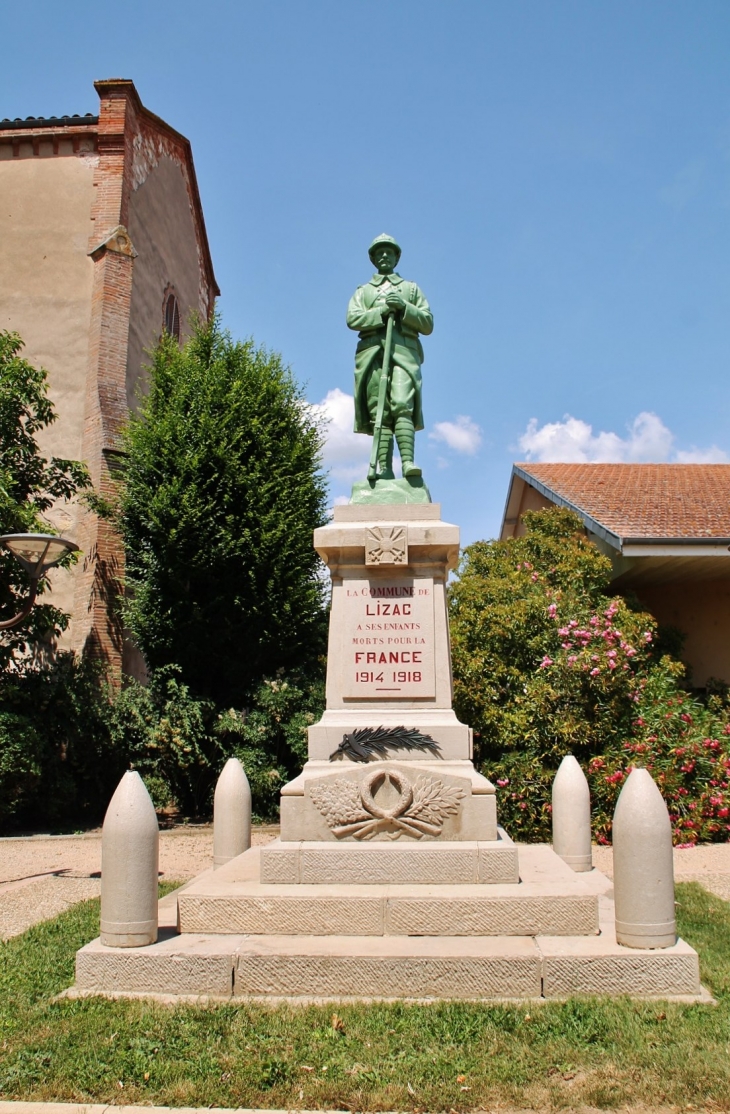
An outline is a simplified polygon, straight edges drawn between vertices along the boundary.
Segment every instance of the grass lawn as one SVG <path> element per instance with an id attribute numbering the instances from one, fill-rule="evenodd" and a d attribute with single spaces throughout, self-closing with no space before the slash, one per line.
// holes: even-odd
<path id="1" fill-rule="evenodd" d="M 0 945 L 0 1098 L 184 1106 L 346 1108 L 361 1110 L 464 1110 L 498 1104 L 527 1108 L 676 1104 L 730 1111 L 730 906 L 694 884 L 677 885 L 680 934 L 699 950 L 703 982 L 719 1001 L 718 1007 L 596 999 L 518 1006 L 454 1002 L 424 1006 L 399 1004 L 332 1007 L 269 1007 L 259 1004 L 166 1007 L 140 1001 L 51 1000 L 72 982 L 75 950 L 98 934 L 99 902 L 89 901 Z"/>

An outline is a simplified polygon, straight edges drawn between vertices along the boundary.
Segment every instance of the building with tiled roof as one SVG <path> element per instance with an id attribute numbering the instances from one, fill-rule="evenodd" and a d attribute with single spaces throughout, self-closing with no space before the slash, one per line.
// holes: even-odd
<path id="1" fill-rule="evenodd" d="M 143 106 L 131 80 L 112 79 L 94 83 L 99 99 L 99 114 L 0 120 L 0 328 L 18 332 L 25 342 L 24 357 L 48 371 L 50 395 L 59 419 L 39 437 L 45 454 L 85 460 L 97 491 L 111 495 L 113 469 L 120 449 L 120 431 L 145 384 L 145 351 L 157 342 L 163 329 L 184 340 L 192 312 L 208 318 L 218 294 L 189 140 Z M 48 515 L 60 532 L 81 544 L 83 559 L 74 570 L 53 573 L 54 602 L 73 617 L 64 644 L 104 657 L 114 675 L 142 668 L 135 650 L 124 642 L 113 600 L 124 557 L 118 540 L 107 524 L 82 507 L 60 505 Z"/>
<path id="2" fill-rule="evenodd" d="M 614 568 L 613 585 L 617 591 L 631 590 L 660 623 L 675 626 L 685 634 L 684 658 L 691 669 L 693 684 L 702 688 L 711 676 L 730 682 L 730 464 L 616 464 L 520 463 L 514 464 L 500 537 L 504 539 L 524 533 L 523 512 L 555 505 L 571 508 L 582 518 L 588 536 L 610 557 Z"/>

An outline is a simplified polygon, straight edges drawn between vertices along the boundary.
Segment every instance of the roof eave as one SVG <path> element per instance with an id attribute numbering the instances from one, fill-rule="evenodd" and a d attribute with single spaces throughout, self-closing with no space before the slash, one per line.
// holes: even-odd
<path id="1" fill-rule="evenodd" d="M 528 471 L 514 463 L 513 468 L 513 475 L 518 477 L 531 486 L 551 502 L 557 505 L 573 511 L 579 516 L 588 530 L 601 539 L 612 548 L 621 554 L 624 539 L 620 536 L 609 530 L 579 506 L 560 495 L 552 489 L 538 480 Z"/>

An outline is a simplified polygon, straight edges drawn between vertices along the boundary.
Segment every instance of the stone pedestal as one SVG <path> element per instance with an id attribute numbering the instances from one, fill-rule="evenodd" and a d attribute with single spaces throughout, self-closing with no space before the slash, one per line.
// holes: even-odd
<path id="1" fill-rule="evenodd" d="M 282 789 L 281 839 L 262 849 L 251 849 L 185 887 L 177 897 L 176 922 L 169 920 L 157 944 L 128 953 L 93 942 L 78 952 L 76 993 L 275 999 L 507 999 L 552 998 L 580 994 L 617 994 L 698 999 L 701 995 L 697 954 L 682 941 L 660 952 L 623 947 L 615 938 L 611 883 L 595 869 L 576 874 L 549 846 L 516 846 L 498 825 L 496 789 L 473 767 L 471 731 L 454 715 L 445 583 L 458 558 L 459 529 L 441 521 L 436 504 L 351 505 L 336 508 L 333 523 L 315 532 L 315 545 L 330 569 L 333 584 L 326 709 L 321 720 L 309 729 L 309 758 L 301 774 Z"/>
<path id="2" fill-rule="evenodd" d="M 459 528 L 441 521 L 438 504 L 335 507 L 333 523 L 315 532 L 314 545 L 329 569 L 332 580 L 332 603 L 328 649 L 327 708 L 320 722 L 309 728 L 309 759 L 300 776 L 283 788 L 281 803 L 281 842 L 298 841 L 493 841 L 498 838 L 495 787 L 473 768 L 471 730 L 458 720 L 452 708 L 452 681 L 445 580 L 459 559 Z M 410 743 L 392 736 L 364 762 L 356 747 L 369 745 L 361 732 L 380 728 L 415 732 L 427 741 Z"/>

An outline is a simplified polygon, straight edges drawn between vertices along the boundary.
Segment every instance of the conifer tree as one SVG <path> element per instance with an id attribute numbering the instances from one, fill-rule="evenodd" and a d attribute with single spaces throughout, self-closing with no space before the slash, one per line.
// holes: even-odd
<path id="1" fill-rule="evenodd" d="M 310 667 L 323 651 L 326 623 L 320 562 L 312 546 L 312 530 L 325 521 L 326 483 L 320 471 L 321 432 L 291 374 L 278 355 L 248 342 L 235 342 L 216 321 L 198 325 L 184 348 L 166 335 L 153 353 L 148 396 L 127 430 L 121 501 L 121 527 L 126 550 L 128 594 L 127 620 L 133 636 L 152 671 L 175 663 L 193 694 L 224 706 L 244 707 L 261 680 L 283 669 Z"/>

